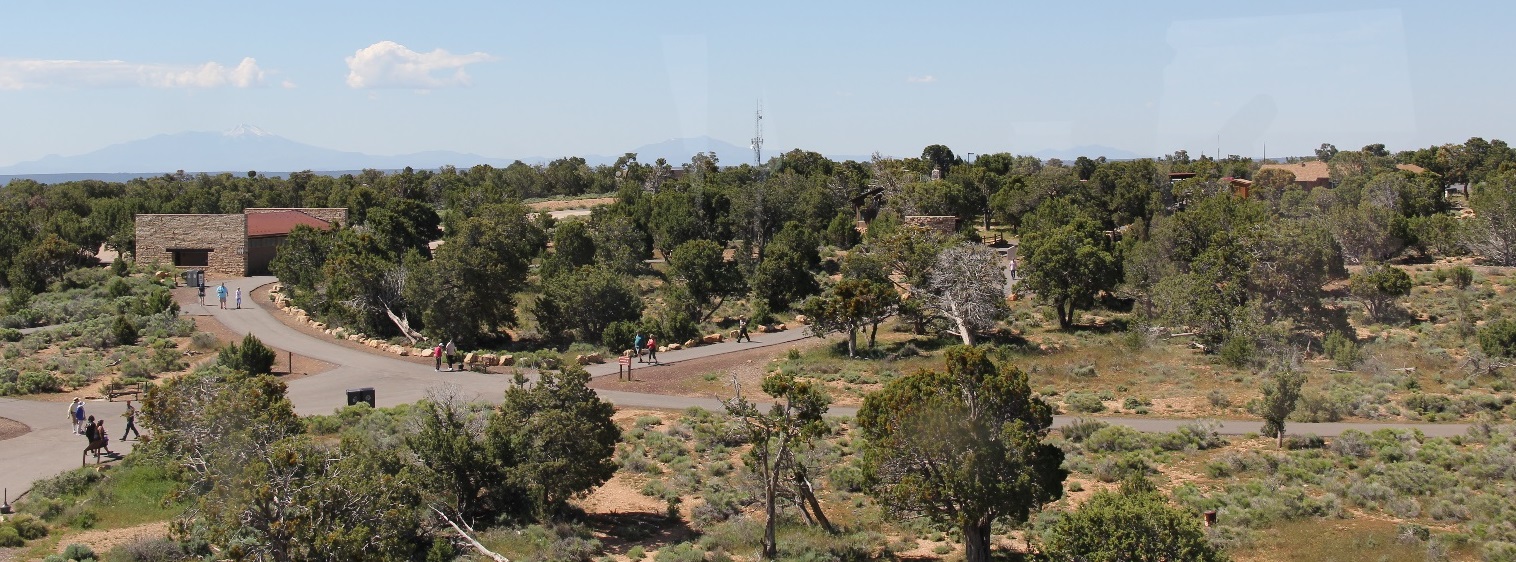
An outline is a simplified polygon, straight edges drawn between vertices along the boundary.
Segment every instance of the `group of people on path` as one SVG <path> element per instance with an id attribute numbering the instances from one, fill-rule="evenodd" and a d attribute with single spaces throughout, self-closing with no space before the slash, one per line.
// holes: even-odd
<path id="1" fill-rule="evenodd" d="M 636 355 L 638 363 L 661 364 L 657 358 L 658 344 L 656 336 L 650 332 L 645 335 L 639 331 L 635 336 L 633 344 L 633 351 Z M 748 330 L 748 321 L 746 317 L 741 317 L 738 322 L 738 332 L 736 341 L 740 343 L 745 339 L 750 343 L 753 341 Z M 644 352 L 646 352 L 646 358 L 644 361 Z"/>
<path id="2" fill-rule="evenodd" d="M 75 435 L 85 435 L 87 442 L 85 452 L 96 451 L 97 458 L 101 451 L 110 456 L 118 456 L 109 447 L 109 438 L 103 418 L 97 420 L 95 416 L 87 414 L 82 398 L 75 397 L 69 406 L 68 415 Z M 130 436 L 140 440 L 141 436 L 135 425 L 136 408 L 128 400 L 126 411 L 123 415 L 126 420 L 126 425 L 121 440 L 127 440 Z"/>
<path id="3" fill-rule="evenodd" d="M 238 287 L 233 291 L 229 290 L 225 283 L 224 281 L 216 287 L 215 292 L 219 302 L 219 309 L 227 309 L 228 299 L 229 294 L 234 294 L 234 309 L 240 309 L 242 300 L 242 288 Z M 203 279 L 198 287 L 198 295 L 200 304 L 205 305 L 206 288 Z"/>
<path id="4" fill-rule="evenodd" d="M 223 281 L 216 289 L 216 292 L 221 309 L 227 309 L 228 295 L 228 289 Z M 235 289 L 235 309 L 240 309 L 242 300 L 242 289 L 239 287 Z"/>
<path id="5" fill-rule="evenodd" d="M 435 363 L 434 370 L 440 372 L 444 356 L 446 356 L 448 367 L 448 371 L 455 371 L 454 364 L 461 366 L 461 358 L 453 341 L 449 340 L 446 344 L 438 343 L 433 350 L 433 355 L 435 359 Z"/>
<path id="6" fill-rule="evenodd" d="M 650 332 L 645 337 L 640 331 L 635 335 L 633 349 L 639 363 L 645 363 L 660 364 L 657 358 L 657 354 L 658 346 L 656 336 Z M 643 360 L 643 351 L 647 351 L 647 359 Z"/>

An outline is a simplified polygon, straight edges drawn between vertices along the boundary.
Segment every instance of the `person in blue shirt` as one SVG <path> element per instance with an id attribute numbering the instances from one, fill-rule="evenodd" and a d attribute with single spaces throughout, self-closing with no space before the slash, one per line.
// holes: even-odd
<path id="1" fill-rule="evenodd" d="M 219 301 L 220 309 L 226 309 L 228 290 L 223 281 L 217 288 L 216 291 Z"/>

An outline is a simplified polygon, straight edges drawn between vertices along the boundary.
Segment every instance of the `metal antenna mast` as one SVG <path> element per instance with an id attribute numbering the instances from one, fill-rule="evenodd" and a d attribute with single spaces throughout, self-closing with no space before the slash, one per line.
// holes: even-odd
<path id="1" fill-rule="evenodd" d="M 751 147 L 754 152 L 755 162 L 755 166 L 762 166 L 761 150 L 764 141 L 762 131 L 762 121 L 763 117 L 761 99 L 757 105 L 755 120 L 755 136 L 751 141 Z"/>

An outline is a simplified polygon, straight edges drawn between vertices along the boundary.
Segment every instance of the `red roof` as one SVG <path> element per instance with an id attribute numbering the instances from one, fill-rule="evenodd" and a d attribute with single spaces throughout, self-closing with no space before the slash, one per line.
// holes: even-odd
<path id="1" fill-rule="evenodd" d="M 283 211 L 247 214 L 247 237 L 258 237 L 287 235 L 296 225 L 304 225 L 323 230 L 330 229 L 331 225 L 327 222 L 300 211 L 288 210 Z"/>

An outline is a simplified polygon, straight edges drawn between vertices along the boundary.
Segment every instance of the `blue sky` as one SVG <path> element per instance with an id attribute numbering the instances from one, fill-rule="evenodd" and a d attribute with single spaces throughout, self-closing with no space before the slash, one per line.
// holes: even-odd
<path id="1" fill-rule="evenodd" d="M 0 165 L 94 150 L 107 145 L 166 133 L 226 130 L 244 122 L 291 139 L 329 148 L 384 154 L 450 149 L 495 157 L 609 154 L 676 137 L 708 135 L 743 146 L 753 134 L 753 106 L 763 99 L 767 154 L 798 147 L 836 155 L 918 155 L 923 146 L 942 142 L 959 153 L 1022 152 L 1100 144 L 1147 156 L 1173 152 L 1243 154 L 1305 154 L 1324 141 L 1349 149 L 1380 141 L 1397 150 L 1480 137 L 1510 139 L 1516 118 L 1507 101 L 1515 85 L 1504 42 L 1515 7 L 1506 3 L 1265 2 L 1261 3 L 765 2 L 197 2 L 10 2 L 0 10 Z M 752 154 L 721 154 L 723 162 L 747 162 Z"/>

